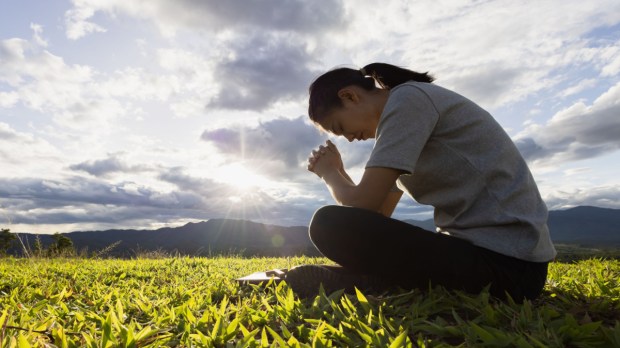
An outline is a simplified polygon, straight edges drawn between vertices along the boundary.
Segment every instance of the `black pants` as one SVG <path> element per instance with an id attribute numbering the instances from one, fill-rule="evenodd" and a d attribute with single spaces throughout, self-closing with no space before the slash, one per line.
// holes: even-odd
<path id="1" fill-rule="evenodd" d="M 490 294 L 503 299 L 507 292 L 515 301 L 520 302 L 524 299 L 533 299 L 540 295 L 546 281 L 548 263 L 529 262 L 500 254 L 474 245 L 468 241 L 443 234 L 428 231 L 398 220 L 392 219 L 368 210 L 350 207 L 336 206 L 325 206 L 316 211 L 312 219 L 309 230 L 311 240 L 323 255 L 351 271 L 381 276 L 392 284 L 409 289 L 427 289 L 429 285 L 440 285 L 446 288 L 478 293 L 490 284 Z"/>

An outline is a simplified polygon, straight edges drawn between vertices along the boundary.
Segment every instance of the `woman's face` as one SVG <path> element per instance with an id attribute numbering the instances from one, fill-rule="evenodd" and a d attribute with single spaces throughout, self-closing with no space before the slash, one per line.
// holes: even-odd
<path id="1" fill-rule="evenodd" d="M 322 128 L 331 133 L 337 136 L 343 136 L 351 142 L 354 140 L 365 140 L 375 137 L 376 126 L 373 122 L 369 122 L 369 119 L 362 114 L 343 107 L 334 110 L 325 117 L 321 123 Z"/>
<path id="2" fill-rule="evenodd" d="M 366 140 L 370 138 L 375 138 L 378 123 L 383 106 L 374 105 L 377 101 L 360 88 L 354 88 L 350 90 L 341 90 L 340 96 L 342 101 L 342 105 L 332 110 L 319 122 L 321 127 L 325 130 L 335 135 L 345 137 L 351 142 L 354 140 Z"/>

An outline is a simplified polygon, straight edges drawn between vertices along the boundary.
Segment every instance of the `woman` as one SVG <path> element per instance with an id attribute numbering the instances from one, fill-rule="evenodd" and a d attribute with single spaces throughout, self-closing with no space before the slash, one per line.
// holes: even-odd
<path id="1" fill-rule="evenodd" d="M 517 301 L 536 298 L 541 292 L 546 280 L 548 263 L 556 254 L 547 226 L 547 210 L 528 167 L 508 135 L 487 112 L 471 101 L 458 94 L 433 84 L 431 76 L 383 63 L 373 63 L 359 70 L 341 68 L 330 71 L 316 79 L 309 88 L 309 116 L 317 126 L 328 132 L 352 141 L 374 138 L 376 142 L 360 182 L 355 184 L 347 174 L 336 146 L 331 141 L 313 151 L 307 168 L 322 178 L 338 205 L 322 207 L 314 215 L 309 228 L 310 238 L 322 254 L 342 267 L 302 266 L 290 270 L 285 278 L 294 290 L 308 296 L 322 284 L 329 291 L 351 287 L 382 289 L 389 286 L 425 289 L 435 285 L 476 293 L 488 286 L 492 295 L 504 299 L 507 294 Z M 436 233 L 390 218 L 402 194 L 402 189 L 419 203 L 433 206 Z"/>

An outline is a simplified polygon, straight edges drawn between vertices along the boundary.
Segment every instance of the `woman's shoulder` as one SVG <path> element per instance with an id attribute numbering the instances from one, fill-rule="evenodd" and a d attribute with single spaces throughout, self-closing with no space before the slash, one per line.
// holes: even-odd
<path id="1" fill-rule="evenodd" d="M 455 92 L 439 85 L 431 83 L 411 81 L 398 85 L 390 90 L 390 95 L 396 97 L 400 96 L 405 97 L 405 96 L 414 97 L 416 96 L 421 97 L 423 96 L 432 100 L 439 98 L 444 99 L 450 98 L 451 99 L 467 99 Z"/>
<path id="2" fill-rule="evenodd" d="M 442 105 L 452 107 L 455 105 L 469 105 L 479 107 L 476 103 L 464 96 L 454 91 L 434 83 L 430 83 L 411 81 L 394 87 L 390 92 L 390 97 L 394 97 L 394 99 L 410 99 L 423 98 L 428 100 L 439 108 Z"/>
<path id="3" fill-rule="evenodd" d="M 420 82 L 416 81 L 410 81 L 401 84 L 391 89 L 391 92 L 399 91 L 413 93 L 419 92 L 434 93 L 440 93 L 457 94 L 457 93 L 447 88 L 442 86 L 435 83 Z"/>

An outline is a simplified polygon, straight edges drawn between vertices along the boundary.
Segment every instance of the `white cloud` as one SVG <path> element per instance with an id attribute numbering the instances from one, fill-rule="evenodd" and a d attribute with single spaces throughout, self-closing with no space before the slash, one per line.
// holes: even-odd
<path id="1" fill-rule="evenodd" d="M 18 177 L 29 174 L 34 171 L 42 173 L 46 173 L 51 177 L 55 175 L 55 171 L 61 168 L 59 166 L 63 157 L 63 153 L 47 141 L 30 133 L 20 132 L 16 130 L 6 123 L 0 122 L 0 157 L 2 164 L 2 171 L 0 171 L 0 177 Z"/>
<path id="2" fill-rule="evenodd" d="M 90 67 L 79 65 L 67 65 L 61 57 L 56 56 L 25 40 L 17 39 L 9 39 L 0 42 L 0 80 L 15 88 L 14 92 L 19 94 L 20 101 L 32 109 L 41 110 L 50 108 L 55 110 L 62 109 L 83 99 L 81 94 L 84 84 L 91 81 L 93 72 Z"/>
<path id="3" fill-rule="evenodd" d="M 586 89 L 594 87 L 596 85 L 597 79 L 583 79 L 576 84 L 565 89 L 559 93 L 557 94 L 561 97 L 567 97 L 578 93 Z"/>
<path id="4" fill-rule="evenodd" d="M 615 209 L 620 209 L 620 185 L 609 185 L 607 186 L 586 187 L 578 188 L 574 188 L 566 190 L 555 190 L 544 197 L 545 201 L 550 209 L 553 210 L 564 209 L 582 205 L 603 207 Z"/>
<path id="5" fill-rule="evenodd" d="M 0 107 L 3 108 L 10 108 L 14 106 L 17 103 L 19 99 L 19 95 L 15 91 L 12 91 L 8 92 L 0 92 Z"/>
<path id="6" fill-rule="evenodd" d="M 92 8 L 84 6 L 79 6 L 67 11 L 65 15 L 66 35 L 70 40 L 77 40 L 89 34 L 99 32 L 105 32 L 106 29 L 92 22 L 88 21 L 95 14 L 95 10 Z"/>
<path id="7" fill-rule="evenodd" d="M 45 39 L 43 39 L 41 35 L 43 32 L 43 28 L 40 24 L 31 23 L 31 25 L 30 26 L 34 33 L 33 34 L 33 39 L 37 45 L 43 47 L 47 47 L 48 43 Z"/>
<path id="8" fill-rule="evenodd" d="M 609 76 L 609 77 L 618 75 L 620 72 L 620 41 L 617 41 L 614 45 L 606 48 L 601 54 L 604 65 L 601 70 L 601 76 Z"/>
<path id="9" fill-rule="evenodd" d="M 609 44 L 583 37 L 594 29 L 617 23 L 620 19 L 620 3 L 612 0 L 595 2 L 567 1 L 560 5 L 554 1 L 539 1 L 531 3 L 496 1 L 474 2 L 432 0 L 403 3 L 395 1 L 382 2 L 381 11 L 360 11 L 359 8 L 371 8 L 376 5 L 373 1 L 347 3 L 350 15 L 350 30 L 335 37 L 336 46 L 349 53 L 353 63 L 361 65 L 376 61 L 385 61 L 409 67 L 415 70 L 428 71 L 438 76 L 437 83 L 452 88 L 488 108 L 495 108 L 522 100 L 539 92 L 555 87 L 562 79 L 562 70 L 582 64 L 592 64 L 592 58 L 604 63 L 604 52 L 610 50 Z"/>
<path id="10" fill-rule="evenodd" d="M 146 100 L 159 100 L 163 101 L 167 100 L 172 96 L 182 91 L 182 87 L 183 81 L 178 76 L 171 74 L 157 74 L 141 68 L 129 67 L 116 71 L 107 78 L 102 78 L 97 82 L 93 82 L 92 89 L 92 93 L 103 98 L 118 98 L 135 100 L 139 101 Z"/>

